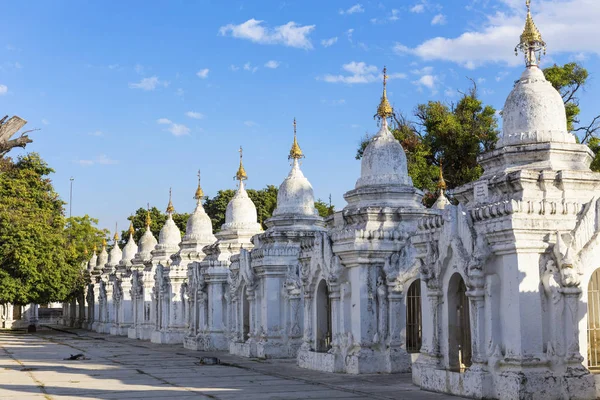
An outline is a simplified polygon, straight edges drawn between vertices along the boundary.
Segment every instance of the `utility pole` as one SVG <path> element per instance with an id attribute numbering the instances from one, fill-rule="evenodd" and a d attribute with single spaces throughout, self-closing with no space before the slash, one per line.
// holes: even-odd
<path id="1" fill-rule="evenodd" d="M 70 191 L 69 208 L 69 218 L 73 217 L 72 216 L 72 201 L 73 185 L 74 177 L 70 177 Z"/>

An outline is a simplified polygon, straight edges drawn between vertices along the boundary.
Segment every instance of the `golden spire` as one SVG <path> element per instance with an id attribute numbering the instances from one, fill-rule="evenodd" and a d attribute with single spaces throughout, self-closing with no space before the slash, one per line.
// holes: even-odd
<path id="1" fill-rule="evenodd" d="M 520 37 L 520 43 L 515 48 L 515 55 L 518 55 L 519 49 L 525 56 L 526 66 L 528 67 L 537 65 L 541 57 L 541 53 L 546 54 L 546 44 L 543 40 L 540 32 L 536 26 L 533 20 L 530 9 L 530 0 L 526 0 L 527 14 L 524 30 Z"/>
<path id="2" fill-rule="evenodd" d="M 197 174 L 198 178 L 198 186 L 194 196 L 194 200 L 195 199 L 199 201 L 203 198 L 204 194 L 204 193 L 201 187 L 201 173 L 199 169 Z"/>
<path id="3" fill-rule="evenodd" d="M 94 241 L 93 250 L 94 255 L 97 251 L 97 245 Z"/>
<path id="4" fill-rule="evenodd" d="M 106 238 L 103 238 L 102 245 L 104 250 L 105 246 L 106 248 L 107 243 Z"/>
<path id="5" fill-rule="evenodd" d="M 297 139 L 297 132 L 296 130 L 297 126 L 295 117 L 293 122 L 294 132 L 294 138 L 292 147 L 289 154 L 288 159 L 294 159 L 298 160 L 299 159 L 304 158 L 303 152 L 298 144 Z"/>
<path id="6" fill-rule="evenodd" d="M 439 179 L 437 187 L 442 191 L 446 190 L 447 186 L 443 176 L 443 171 L 442 160 L 440 160 L 439 171 Z"/>
<path id="7" fill-rule="evenodd" d="M 87 246 L 84 245 L 84 256 L 88 257 L 86 256 L 88 256 L 88 251 Z"/>
<path id="8" fill-rule="evenodd" d="M 113 237 L 113 239 L 115 243 L 119 240 L 119 236 L 117 232 L 118 232 L 118 226 L 116 222 L 115 225 L 115 233 Z"/>
<path id="9" fill-rule="evenodd" d="M 133 225 L 133 223 L 134 222 L 130 221 L 130 225 L 128 231 L 129 235 L 132 236 L 135 232 Z"/>
<path id="10" fill-rule="evenodd" d="M 166 211 L 168 214 L 172 214 L 175 210 L 173 205 L 172 202 L 172 190 L 170 187 L 169 192 L 169 202 Z"/>
<path id="11" fill-rule="evenodd" d="M 148 202 L 147 208 L 146 223 L 146 227 L 149 228 L 151 224 L 150 209 L 149 203 Z"/>
<path id="12" fill-rule="evenodd" d="M 387 98 L 386 88 L 388 76 L 387 75 L 387 69 L 388 68 L 384 67 L 383 72 L 383 91 L 380 103 L 377 109 L 376 117 L 378 117 L 385 120 L 393 115 L 393 110 Z"/>
<path id="13" fill-rule="evenodd" d="M 242 159 L 243 161 L 243 150 L 241 146 L 240 147 L 239 151 L 240 155 L 240 162 L 238 170 L 234 178 L 235 179 L 239 181 L 247 180 L 247 174 L 243 166 Z"/>

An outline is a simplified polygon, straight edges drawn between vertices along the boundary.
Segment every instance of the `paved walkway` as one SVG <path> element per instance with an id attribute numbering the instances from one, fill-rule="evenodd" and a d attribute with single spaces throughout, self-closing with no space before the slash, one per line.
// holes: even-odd
<path id="1" fill-rule="evenodd" d="M 77 330 L 68 333 L 48 330 L 31 335 L 18 332 L 0 331 L 0 399 L 44 399 L 48 400 L 85 399 L 245 399 L 404 399 L 441 400 L 453 397 L 421 391 L 411 383 L 410 374 L 388 374 L 355 376 L 314 372 L 298 368 L 293 360 L 260 360 L 235 357 L 225 353 L 206 353 L 186 350 L 180 345 L 158 345 L 147 342 Z M 203 365 L 199 362 L 202 357 L 215 355 L 220 358 L 222 365 Z M 87 360 L 65 361 L 65 357 L 83 352 Z"/>

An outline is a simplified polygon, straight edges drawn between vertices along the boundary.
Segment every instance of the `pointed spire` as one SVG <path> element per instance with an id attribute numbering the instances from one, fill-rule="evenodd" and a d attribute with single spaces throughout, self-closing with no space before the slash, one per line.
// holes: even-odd
<path id="1" fill-rule="evenodd" d="M 107 244 L 106 238 L 103 238 L 102 244 L 103 250 L 106 248 Z"/>
<path id="2" fill-rule="evenodd" d="M 288 159 L 293 159 L 297 160 L 303 158 L 304 158 L 303 152 L 298 144 L 297 139 L 297 127 L 296 120 L 294 117 L 293 125 L 294 131 L 294 135 L 293 144 L 289 154 Z"/>
<path id="3" fill-rule="evenodd" d="M 385 120 L 393 115 L 393 110 L 387 98 L 386 88 L 388 76 L 387 75 L 387 69 L 385 66 L 383 69 L 383 91 L 380 103 L 377 109 L 377 113 L 375 117 L 380 119 Z"/>
<path id="4" fill-rule="evenodd" d="M 438 184 L 437 186 L 441 193 L 446 190 L 447 186 L 443 176 L 443 168 L 442 161 L 440 158 L 439 173 L 439 179 Z"/>
<path id="5" fill-rule="evenodd" d="M 134 235 L 135 231 L 133 226 L 133 222 L 131 221 L 130 220 L 130 225 L 128 230 L 129 236 L 130 234 L 130 237 Z"/>
<path id="6" fill-rule="evenodd" d="M 84 246 L 84 255 L 87 259 L 88 253 L 88 251 L 87 246 Z"/>
<path id="7" fill-rule="evenodd" d="M 540 32 L 536 26 L 533 20 L 530 9 L 530 0 L 526 0 L 527 14 L 524 30 L 520 37 L 520 43 L 515 48 L 515 55 L 518 55 L 519 50 L 524 54 L 527 67 L 537 66 L 541 57 L 541 53 L 546 54 L 546 44 L 543 40 Z"/>
<path id="8" fill-rule="evenodd" d="M 234 178 L 235 179 L 241 182 L 244 180 L 247 180 L 248 177 L 246 172 L 243 166 L 243 149 L 241 145 L 239 150 L 240 156 L 240 162 L 238 170 Z"/>
<path id="9" fill-rule="evenodd" d="M 93 254 L 96 254 L 97 252 L 97 245 L 94 241 L 93 250 Z"/>
<path id="10" fill-rule="evenodd" d="M 199 169 L 198 172 L 198 186 L 195 193 L 194 198 L 195 200 L 196 198 L 197 202 L 200 202 L 204 195 L 204 193 L 201 187 L 201 173 Z"/>
<path id="11" fill-rule="evenodd" d="M 115 233 L 113 237 L 113 239 L 115 243 L 116 244 L 119 239 L 118 230 L 118 226 L 116 222 L 115 224 Z"/>
<path id="12" fill-rule="evenodd" d="M 167 214 L 171 214 L 175 211 L 174 207 L 172 203 L 172 190 L 170 187 L 169 192 L 169 202 L 166 210 Z"/>
<path id="13" fill-rule="evenodd" d="M 151 224 L 150 209 L 149 202 L 147 205 L 146 226 L 149 230 Z"/>

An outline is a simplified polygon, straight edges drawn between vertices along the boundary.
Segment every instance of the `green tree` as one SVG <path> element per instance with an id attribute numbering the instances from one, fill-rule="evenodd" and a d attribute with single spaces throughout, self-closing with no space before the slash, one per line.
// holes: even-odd
<path id="1" fill-rule="evenodd" d="M 572 62 L 559 66 L 555 64 L 543 70 L 546 78 L 561 95 L 564 103 L 567 121 L 567 129 L 576 135 L 580 143 L 587 144 L 594 153 L 595 157 L 590 167 L 594 171 L 600 171 L 600 148 L 597 134 L 600 129 L 600 115 L 595 116 L 588 124 L 582 124 L 579 119 L 580 109 L 580 104 L 578 95 L 580 90 L 584 90 L 588 81 L 589 75 L 588 71 L 579 63 Z"/>
<path id="2" fill-rule="evenodd" d="M 206 212 L 211 219 L 213 230 L 215 232 L 220 231 L 221 227 L 225 222 L 225 215 L 228 203 L 229 203 L 235 194 L 235 191 L 230 189 L 223 190 L 219 190 L 215 196 L 211 198 L 206 196 L 203 206 Z"/>
<path id="3" fill-rule="evenodd" d="M 329 204 L 325 202 L 320 199 L 319 199 L 315 201 L 314 205 L 318 212 L 321 217 L 326 218 L 334 214 L 335 210 L 335 208 L 330 202 Z"/>
<path id="4" fill-rule="evenodd" d="M 65 219 L 63 213 L 63 203 L 54 189 L 48 175 L 54 172 L 35 152 L 21 157 L 15 162 L 9 159 L 3 159 L 0 163 L 0 302 L 23 304 L 31 302 L 42 303 L 65 300 L 76 287 L 81 273 L 81 264 L 73 265 L 69 262 L 72 250 L 65 234 Z"/>
<path id="5" fill-rule="evenodd" d="M 416 187 L 430 193 L 435 192 L 439 178 L 439 167 L 442 160 L 444 177 L 450 189 L 475 180 L 483 173 L 477 161 L 479 155 L 494 148 L 499 134 L 496 111 L 493 107 L 486 105 L 478 98 L 476 86 L 474 85 L 456 104 L 448 104 L 438 101 L 432 101 L 417 106 L 414 111 L 415 122 L 410 121 L 400 113 L 394 113 L 392 120 L 391 129 L 394 136 L 402 145 L 407 155 L 408 171 Z M 361 142 L 355 158 L 360 159 L 371 138 L 366 138 Z"/>

